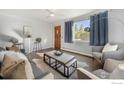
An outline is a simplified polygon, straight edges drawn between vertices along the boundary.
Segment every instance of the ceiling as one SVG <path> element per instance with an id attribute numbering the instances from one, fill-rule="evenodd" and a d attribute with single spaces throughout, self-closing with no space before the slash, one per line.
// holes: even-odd
<path id="1" fill-rule="evenodd" d="M 49 22 L 53 22 L 66 19 L 77 17 L 94 11 L 96 10 L 92 9 L 0 9 L 0 14 L 5 15 L 17 16 L 21 17 L 30 18 L 41 20 Z M 50 14 L 51 12 L 55 14 L 55 16 L 51 17 Z"/>

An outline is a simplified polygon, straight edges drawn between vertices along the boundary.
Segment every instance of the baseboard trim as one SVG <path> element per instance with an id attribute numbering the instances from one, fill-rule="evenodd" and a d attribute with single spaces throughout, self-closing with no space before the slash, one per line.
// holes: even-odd
<path id="1" fill-rule="evenodd" d="M 50 49 L 55 49 L 52 47 L 46 47 L 48 48 L 44 48 L 41 50 Z"/>
<path id="2" fill-rule="evenodd" d="M 62 50 L 70 52 L 79 54 L 85 56 L 93 58 L 92 54 L 88 54 L 88 53 L 81 52 L 74 50 L 66 48 L 61 48 Z"/>

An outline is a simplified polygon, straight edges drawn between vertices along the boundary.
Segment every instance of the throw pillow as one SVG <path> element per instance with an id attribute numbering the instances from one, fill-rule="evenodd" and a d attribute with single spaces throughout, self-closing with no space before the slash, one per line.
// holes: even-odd
<path id="1" fill-rule="evenodd" d="M 11 51 L 20 52 L 20 49 L 17 47 L 13 46 L 11 47 L 6 47 L 6 50 Z"/>
<path id="2" fill-rule="evenodd" d="M 105 45 L 102 51 L 103 52 L 116 51 L 118 47 L 118 45 L 110 45 L 109 43 Z"/>
<path id="3" fill-rule="evenodd" d="M 1 47 L 0 46 L 0 51 L 5 51 L 5 49 Z"/>

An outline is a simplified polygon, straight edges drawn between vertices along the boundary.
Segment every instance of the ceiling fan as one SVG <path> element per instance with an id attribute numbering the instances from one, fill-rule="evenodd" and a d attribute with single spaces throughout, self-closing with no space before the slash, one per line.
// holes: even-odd
<path id="1" fill-rule="evenodd" d="M 54 17 L 55 16 L 60 17 L 65 16 L 61 14 L 56 12 L 56 9 L 46 9 L 46 11 L 50 14 L 46 17 Z"/>

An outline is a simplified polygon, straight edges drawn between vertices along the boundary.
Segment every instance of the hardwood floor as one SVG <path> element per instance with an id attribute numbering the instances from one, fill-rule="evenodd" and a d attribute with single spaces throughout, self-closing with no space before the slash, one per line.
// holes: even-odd
<path id="1" fill-rule="evenodd" d="M 84 64 L 84 63 L 88 65 L 88 66 L 85 67 L 85 65 L 83 68 L 87 70 L 92 72 L 93 71 L 96 69 L 100 68 L 99 67 L 98 63 L 96 61 L 95 62 L 93 58 L 81 55 L 81 54 L 74 53 L 66 51 L 62 51 L 64 52 L 72 55 L 75 56 L 75 57 L 78 61 L 79 65 L 78 63 L 78 67 L 82 67 L 82 63 Z M 37 63 L 42 70 L 44 71 L 44 69 L 48 71 L 52 71 L 52 73 L 53 73 L 57 76 L 54 78 L 59 79 L 67 79 L 61 75 L 58 74 L 60 73 L 58 73 L 53 69 L 48 66 L 43 62 L 42 63 L 40 62 L 38 63 L 37 61 Z M 31 61 L 34 59 L 41 59 L 41 57 L 35 53 L 41 53 L 51 51 L 54 49 L 44 49 L 44 50 L 36 52 L 33 52 L 28 55 L 28 57 L 30 60 Z M 76 73 L 76 71 L 70 78 L 70 79 L 74 79 L 77 78 Z"/>

